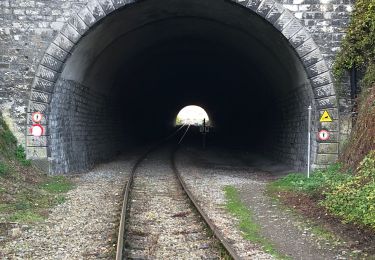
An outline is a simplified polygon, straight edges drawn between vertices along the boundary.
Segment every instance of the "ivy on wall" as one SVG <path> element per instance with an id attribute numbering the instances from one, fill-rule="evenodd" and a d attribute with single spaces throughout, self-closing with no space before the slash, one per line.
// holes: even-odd
<path id="1" fill-rule="evenodd" d="M 342 43 L 341 50 L 336 59 L 334 66 L 334 73 L 337 79 L 340 79 L 345 73 L 347 71 L 353 68 L 361 69 L 365 69 L 366 72 L 362 84 L 364 87 L 368 87 L 375 83 L 375 0 L 357 0 L 355 4 L 354 10 L 352 15 L 352 19 Z"/>

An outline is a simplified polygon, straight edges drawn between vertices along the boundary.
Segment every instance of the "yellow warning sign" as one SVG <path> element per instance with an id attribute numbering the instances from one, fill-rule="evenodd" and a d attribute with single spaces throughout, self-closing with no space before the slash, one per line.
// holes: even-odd
<path id="1" fill-rule="evenodd" d="M 320 122 L 331 122 L 333 121 L 328 112 L 329 111 L 324 111 L 324 112 L 321 118 L 320 117 Z"/>

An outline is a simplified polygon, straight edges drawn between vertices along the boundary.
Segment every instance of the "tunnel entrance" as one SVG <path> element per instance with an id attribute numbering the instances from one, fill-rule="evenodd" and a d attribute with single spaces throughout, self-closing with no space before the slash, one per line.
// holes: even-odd
<path id="1" fill-rule="evenodd" d="M 45 113 L 48 130 L 43 140 L 27 136 L 28 158 L 40 159 L 48 158 L 49 172 L 60 173 L 81 171 L 138 143 L 157 139 L 165 135 L 174 127 L 173 121 L 180 107 L 193 103 L 206 108 L 215 122 L 217 142 L 238 144 L 247 149 L 260 151 L 302 170 L 306 165 L 307 106 L 311 104 L 314 108 L 315 119 L 324 108 L 336 111 L 336 100 L 329 71 L 317 46 L 296 18 L 279 4 L 272 1 L 215 1 L 185 0 L 181 1 L 159 0 L 146 0 L 128 4 L 118 1 L 91 2 L 68 22 L 46 52 L 40 66 L 34 83 L 28 112 L 39 111 Z M 317 160 L 321 143 L 313 142 L 313 161 Z M 314 124 L 315 131 L 319 126 Z"/>

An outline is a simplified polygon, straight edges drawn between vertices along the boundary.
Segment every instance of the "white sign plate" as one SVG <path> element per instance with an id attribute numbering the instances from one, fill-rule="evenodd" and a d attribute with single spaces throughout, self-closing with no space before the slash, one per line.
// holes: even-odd
<path id="1" fill-rule="evenodd" d="M 32 121 L 36 123 L 37 123 L 41 122 L 43 118 L 43 114 L 40 113 L 40 112 L 36 112 L 32 114 Z"/>
<path id="2" fill-rule="evenodd" d="M 328 131 L 326 130 L 323 130 L 319 131 L 318 135 L 318 139 L 322 141 L 325 141 L 329 139 L 330 135 Z"/>

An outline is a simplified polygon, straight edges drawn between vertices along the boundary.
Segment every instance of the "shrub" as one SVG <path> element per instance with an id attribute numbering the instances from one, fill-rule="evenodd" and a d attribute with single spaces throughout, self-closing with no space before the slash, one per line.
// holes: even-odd
<path id="1" fill-rule="evenodd" d="M 8 167 L 7 166 L 7 165 L 2 162 L 0 162 L 0 176 L 4 176 L 8 175 L 9 171 Z"/>
<path id="2" fill-rule="evenodd" d="M 325 192 L 325 199 L 320 203 L 332 213 L 342 218 L 345 223 L 352 222 L 356 224 L 369 226 L 375 230 L 375 151 L 372 151 L 364 158 L 359 167 L 357 174 L 348 178 L 343 182 L 335 187 L 331 190 Z"/>
<path id="3" fill-rule="evenodd" d="M 375 53 L 375 48 L 373 48 L 375 40 L 375 0 L 356 0 L 355 6 L 350 24 L 347 30 L 346 35 L 342 42 L 341 50 L 336 58 L 334 66 L 334 72 L 337 78 L 339 78 L 343 75 L 345 71 L 351 69 L 352 67 L 361 68 L 365 68 L 374 63 Z"/>
<path id="4" fill-rule="evenodd" d="M 20 162 L 25 166 L 29 166 L 31 165 L 31 161 L 26 159 L 26 155 L 24 147 L 22 145 L 18 145 L 18 146 L 15 152 L 15 155 L 18 161 Z"/>

